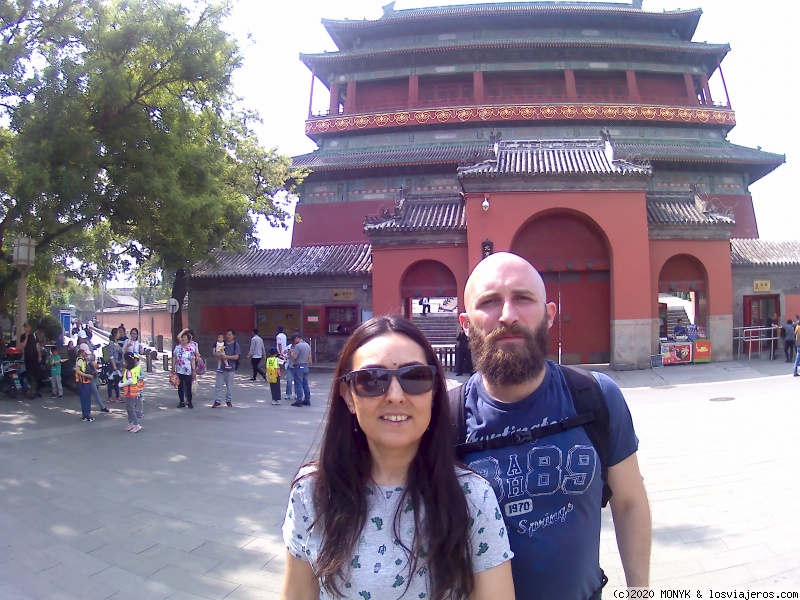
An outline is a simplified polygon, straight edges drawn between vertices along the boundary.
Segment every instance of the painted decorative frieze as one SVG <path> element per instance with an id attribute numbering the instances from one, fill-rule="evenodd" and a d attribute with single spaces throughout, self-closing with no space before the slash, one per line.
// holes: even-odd
<path id="1" fill-rule="evenodd" d="M 312 135 L 357 130 L 422 125 L 434 123 L 462 123 L 467 122 L 526 120 L 535 121 L 570 120 L 621 121 L 619 120 L 715 124 L 732 128 L 736 124 L 734 111 L 727 109 L 620 105 L 574 104 L 554 104 L 550 105 L 520 105 L 486 106 L 399 111 L 312 119 L 306 122 L 306 133 Z"/>

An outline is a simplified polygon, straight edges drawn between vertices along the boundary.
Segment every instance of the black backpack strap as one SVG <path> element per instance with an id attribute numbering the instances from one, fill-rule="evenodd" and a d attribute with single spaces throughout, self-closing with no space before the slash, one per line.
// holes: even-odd
<path id="1" fill-rule="evenodd" d="M 582 414 L 572 417 L 567 417 L 557 422 L 530 430 L 521 430 L 487 439 L 478 440 L 473 442 L 461 443 L 456 446 L 456 452 L 459 457 L 471 452 L 496 449 L 512 445 L 535 442 L 541 438 L 556 434 L 580 426 L 584 426 L 595 418 L 592 414 Z"/>
<path id="2" fill-rule="evenodd" d="M 570 390 L 576 414 L 581 415 L 590 414 L 594 417 L 583 426 L 592 444 L 597 452 L 601 465 L 601 475 L 603 483 L 602 506 L 606 506 L 613 492 L 608 483 L 608 460 L 610 432 L 610 414 L 601 388 L 594 376 L 588 371 L 574 367 L 562 365 L 561 369 Z"/>
<path id="3" fill-rule="evenodd" d="M 450 411 L 450 415 L 452 426 L 452 433 L 453 445 L 456 447 L 457 455 L 462 456 L 458 451 L 459 446 L 465 442 L 467 433 L 466 426 L 465 403 L 465 385 L 461 384 L 448 390 L 448 400 Z"/>
<path id="4" fill-rule="evenodd" d="M 451 415 L 453 445 L 459 458 L 471 452 L 501 448 L 507 446 L 533 442 L 541 438 L 562 432 L 575 427 L 584 426 L 595 418 L 592 414 L 579 414 L 573 417 L 567 417 L 557 422 L 530 430 L 521 430 L 487 439 L 470 442 L 466 442 L 467 434 L 465 407 L 465 400 L 466 386 L 462 384 L 448 390 L 448 401 Z"/>

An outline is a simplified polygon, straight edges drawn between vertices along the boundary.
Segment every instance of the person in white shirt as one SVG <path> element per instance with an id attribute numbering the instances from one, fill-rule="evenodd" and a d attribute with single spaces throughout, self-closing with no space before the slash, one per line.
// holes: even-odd
<path id="1" fill-rule="evenodd" d="M 276 346 L 279 355 L 283 360 L 283 365 L 285 368 L 284 376 L 286 380 L 286 386 L 285 397 L 290 400 L 292 396 L 294 375 L 293 368 L 293 363 L 291 357 L 291 352 L 288 346 L 287 336 L 284 332 L 283 326 L 278 326 L 276 338 Z"/>
<path id="2" fill-rule="evenodd" d="M 427 297 L 423 297 L 421 301 L 422 309 L 422 313 L 423 315 L 427 313 L 429 314 L 431 312 L 430 299 Z"/>
<path id="3" fill-rule="evenodd" d="M 263 377 L 265 382 L 267 380 L 266 373 L 258 367 L 264 355 L 265 347 L 263 340 L 259 334 L 258 328 L 254 328 L 252 332 L 253 336 L 251 339 L 248 355 L 251 361 L 253 372 L 251 380 L 256 381 L 259 374 Z"/>
<path id="4" fill-rule="evenodd" d="M 284 356 L 287 349 L 287 336 L 285 335 L 283 326 L 278 326 L 276 338 L 276 345 L 278 352 L 280 356 Z"/>

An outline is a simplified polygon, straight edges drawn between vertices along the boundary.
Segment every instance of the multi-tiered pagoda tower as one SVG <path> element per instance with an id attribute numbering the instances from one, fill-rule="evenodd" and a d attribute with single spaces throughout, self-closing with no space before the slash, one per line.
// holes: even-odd
<path id="1" fill-rule="evenodd" d="M 339 51 L 300 56 L 317 80 L 311 95 L 330 94 L 327 112 L 309 115 L 305 130 L 320 148 L 294 161 L 313 170 L 301 189 L 292 247 L 370 243 L 372 254 L 372 309 L 375 314 L 404 310 L 419 296 L 458 296 L 461 307 L 467 274 L 487 251 L 513 251 L 529 259 L 544 276 L 550 299 L 560 304 L 551 340 L 565 362 L 609 362 L 622 369 L 647 366 L 660 336 L 658 292 L 693 292 L 697 324 L 705 327 L 714 345 L 714 360 L 730 359 L 732 343 L 731 237 L 756 238 L 758 233 L 749 186 L 784 162 L 783 156 L 731 144 L 726 136 L 736 123 L 720 65 L 730 46 L 692 41 L 702 10 L 646 12 L 636 0 L 632 3 L 523 2 L 398 10 L 390 3 L 379 20 L 322 21 Z M 722 93 L 712 98 L 710 82 Z"/>

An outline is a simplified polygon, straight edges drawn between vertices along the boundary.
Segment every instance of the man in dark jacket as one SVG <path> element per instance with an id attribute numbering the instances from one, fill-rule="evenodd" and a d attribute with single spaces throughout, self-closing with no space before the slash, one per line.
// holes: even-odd
<path id="1" fill-rule="evenodd" d="M 29 389 L 29 394 L 31 398 L 41 398 L 39 379 L 39 375 L 41 359 L 41 348 L 32 332 L 30 324 L 26 322 L 22 333 L 19 338 L 19 347 L 23 349 L 23 354 L 26 370 L 26 379 Z"/>

